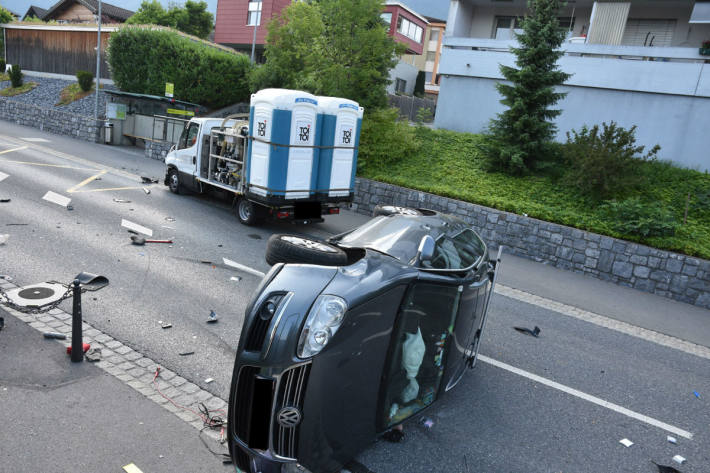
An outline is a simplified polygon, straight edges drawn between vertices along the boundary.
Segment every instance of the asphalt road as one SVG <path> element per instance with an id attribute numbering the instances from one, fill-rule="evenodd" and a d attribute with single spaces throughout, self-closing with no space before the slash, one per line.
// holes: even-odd
<path id="1" fill-rule="evenodd" d="M 140 174 L 163 180 L 164 165 L 128 151 L 85 143 L 13 126 L 0 130 L 0 172 L 9 176 L 0 182 L 0 196 L 13 199 L 0 205 L 0 233 L 9 234 L 8 242 L 0 248 L 0 272 L 13 276 L 19 285 L 52 280 L 68 282 L 81 270 L 108 276 L 111 285 L 84 298 L 84 318 L 93 325 L 213 393 L 227 399 L 235 351 L 245 308 L 260 278 L 224 264 L 223 257 L 263 273 L 269 269 L 263 258 L 266 241 L 273 232 L 293 232 L 323 236 L 364 220 L 354 213 L 331 217 L 323 224 L 308 226 L 272 224 L 257 228 L 239 225 L 228 202 L 213 196 L 173 195 L 161 184 L 141 185 Z M 617 472 L 657 472 L 650 460 L 671 465 L 673 455 L 680 454 L 688 461 L 675 467 L 684 472 L 710 472 L 709 426 L 710 366 L 708 360 L 576 319 L 511 298 L 495 294 L 478 366 L 424 415 L 435 421 L 430 429 L 411 421 L 402 444 L 376 443 L 358 457 L 358 461 L 374 472 Z M 125 219 L 153 230 L 153 238 L 174 240 L 173 244 L 132 245 L 121 222 Z M 42 199 L 48 190 L 71 198 L 72 210 Z M 542 327 L 541 338 L 528 337 L 511 329 L 517 325 Z M 690 312 L 701 321 L 703 313 L 680 303 L 670 303 L 669 310 Z M 217 324 L 205 323 L 211 309 L 221 317 Z M 629 449 L 618 442 L 625 437 L 635 442 Z M 612 304 L 623 314 L 624 299 Z M 677 445 L 667 442 L 666 435 L 677 437 Z M 179 356 L 183 351 L 195 351 L 193 356 Z M 171 329 L 161 329 L 164 322 L 173 324 Z M 26 141 L 35 137 L 49 141 Z M 210 376 L 215 383 L 203 383 Z"/>

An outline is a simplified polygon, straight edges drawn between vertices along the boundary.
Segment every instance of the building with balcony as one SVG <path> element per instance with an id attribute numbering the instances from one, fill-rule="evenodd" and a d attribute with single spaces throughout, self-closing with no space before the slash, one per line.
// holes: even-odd
<path id="1" fill-rule="evenodd" d="M 420 55 L 409 54 L 402 57 L 402 61 L 413 65 L 420 71 L 424 71 L 425 75 L 425 94 L 436 97 L 439 92 L 439 77 L 438 70 L 446 25 L 445 21 L 438 19 L 429 17 L 425 17 L 429 22 L 424 32 L 423 51 Z"/>
<path id="2" fill-rule="evenodd" d="M 661 145 L 660 157 L 684 166 L 710 170 L 710 155 L 707 151 L 707 125 L 710 114 L 710 56 L 701 56 L 699 49 L 704 41 L 710 40 L 710 2 L 687 0 L 649 2 L 640 0 L 606 2 L 589 0 L 569 1 L 559 14 L 560 27 L 566 31 L 567 40 L 561 48 L 564 54 L 558 62 L 561 69 L 572 75 L 559 90 L 568 94 L 557 106 L 563 111 L 557 118 L 558 139 L 563 140 L 568 130 L 613 120 L 625 127 L 637 126 L 637 141 L 646 146 Z M 499 65 L 515 66 L 515 58 L 508 48 L 517 45 L 514 36 L 527 9 L 525 0 L 498 1 L 486 0 L 451 0 L 439 71 L 441 84 L 435 120 L 436 127 L 477 133 L 484 131 L 492 118 L 504 110 L 494 84 L 503 80 Z"/>

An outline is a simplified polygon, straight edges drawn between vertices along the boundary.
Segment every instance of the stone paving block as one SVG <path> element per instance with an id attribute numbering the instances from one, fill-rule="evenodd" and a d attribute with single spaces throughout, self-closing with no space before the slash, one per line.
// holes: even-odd
<path id="1" fill-rule="evenodd" d="M 115 376 L 122 381 L 127 382 L 134 380 L 135 379 L 131 376 L 124 372 L 120 373 Z"/>
<path id="2" fill-rule="evenodd" d="M 152 360 L 148 358 L 142 357 L 143 358 L 136 359 L 134 362 L 135 364 L 144 368 L 148 367 L 149 365 L 154 364 Z"/>
<path id="3" fill-rule="evenodd" d="M 177 376 L 170 380 L 170 383 L 174 386 L 180 386 L 186 383 L 188 381 L 184 379 L 184 378 L 180 376 Z"/>
<path id="4" fill-rule="evenodd" d="M 200 390 L 194 394 L 196 401 L 201 402 L 202 402 L 212 397 L 212 394 L 206 391 L 202 390 Z"/>
<path id="5" fill-rule="evenodd" d="M 137 378 L 143 376 L 147 372 L 143 369 L 145 368 L 138 367 L 125 371 L 132 376 Z"/>
<path id="6" fill-rule="evenodd" d="M 54 317 L 59 320 L 65 321 L 71 319 L 72 317 L 72 315 L 62 311 L 61 310 L 59 314 L 55 314 Z"/>
<path id="7" fill-rule="evenodd" d="M 159 394 L 154 391 L 153 394 L 151 394 L 147 395 L 147 398 L 159 404 L 164 404 L 168 402 L 168 400 L 163 397 Z"/>
<path id="8" fill-rule="evenodd" d="M 121 355 L 127 354 L 128 353 L 132 351 L 132 349 L 131 348 L 124 345 L 119 346 L 115 348 L 111 346 L 107 342 L 107 347 L 114 349 L 115 352 Z"/>
<path id="9" fill-rule="evenodd" d="M 133 363 L 129 362 L 126 361 L 118 365 L 117 364 L 118 368 L 122 369 L 125 371 L 131 370 L 131 369 L 135 368 L 135 365 Z"/>
<path id="10" fill-rule="evenodd" d="M 134 351 L 133 351 L 123 354 L 124 358 L 128 361 L 133 361 L 142 358 L 141 354 Z"/>
<path id="11" fill-rule="evenodd" d="M 179 387 L 180 390 L 186 393 L 191 394 L 197 392 L 200 388 L 196 385 L 192 383 L 188 382 Z"/>
<path id="12" fill-rule="evenodd" d="M 121 347 L 124 345 L 120 342 L 115 340 L 106 343 L 106 347 L 114 350 L 117 348 Z"/>

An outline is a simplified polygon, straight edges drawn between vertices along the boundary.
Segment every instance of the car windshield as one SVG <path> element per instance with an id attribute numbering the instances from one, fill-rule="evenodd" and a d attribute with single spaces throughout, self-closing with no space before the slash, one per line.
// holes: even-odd
<path id="1" fill-rule="evenodd" d="M 420 241 L 426 235 L 432 236 L 436 243 L 433 259 L 423 265 L 423 269 L 444 270 L 462 270 L 471 267 L 485 253 L 485 245 L 474 231 L 464 222 L 457 218 L 445 215 L 438 214 L 431 216 L 421 216 L 399 215 L 377 217 L 336 241 L 341 246 L 351 248 L 367 248 L 387 254 L 409 265 L 416 256 Z"/>

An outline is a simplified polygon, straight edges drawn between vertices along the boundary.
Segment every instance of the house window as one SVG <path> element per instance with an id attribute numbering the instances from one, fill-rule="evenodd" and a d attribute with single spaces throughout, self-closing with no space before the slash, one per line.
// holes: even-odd
<path id="1" fill-rule="evenodd" d="M 385 12 L 380 15 L 381 18 L 387 26 L 390 26 L 391 24 L 392 17 L 392 13 L 388 12 Z"/>
<path id="2" fill-rule="evenodd" d="M 248 4 L 248 19 L 247 26 L 255 26 L 260 24 L 261 15 L 262 7 L 262 1 L 258 1 L 250 0 Z"/>
<path id="3" fill-rule="evenodd" d="M 428 51 L 426 57 L 426 61 L 435 61 L 436 57 L 436 52 L 434 51 Z"/>
<path id="4" fill-rule="evenodd" d="M 400 93 L 405 93 L 406 89 L 406 85 L 407 81 L 399 78 L 396 78 L 395 83 L 395 92 Z"/>
<path id="5" fill-rule="evenodd" d="M 432 83 L 432 79 L 433 73 L 429 71 L 428 71 L 426 72 L 425 73 L 425 83 Z"/>
<path id="6" fill-rule="evenodd" d="M 672 45 L 673 34 L 676 24 L 676 20 L 659 20 L 637 19 L 628 19 L 625 28 L 624 34 L 621 43 L 622 45 L 639 46 L 652 46 L 667 47 Z"/>
<path id="7" fill-rule="evenodd" d="M 522 26 L 522 18 L 516 17 L 496 17 L 494 21 L 494 28 L 492 37 L 495 39 L 504 40 L 514 39 L 516 34 L 522 33 L 521 24 Z"/>
<path id="8" fill-rule="evenodd" d="M 441 31 L 437 28 L 432 28 L 430 32 L 430 41 L 438 41 L 440 32 Z"/>
<path id="9" fill-rule="evenodd" d="M 421 43 L 423 30 L 421 27 L 399 15 L 397 23 L 397 32 L 409 38 L 418 43 Z"/>

